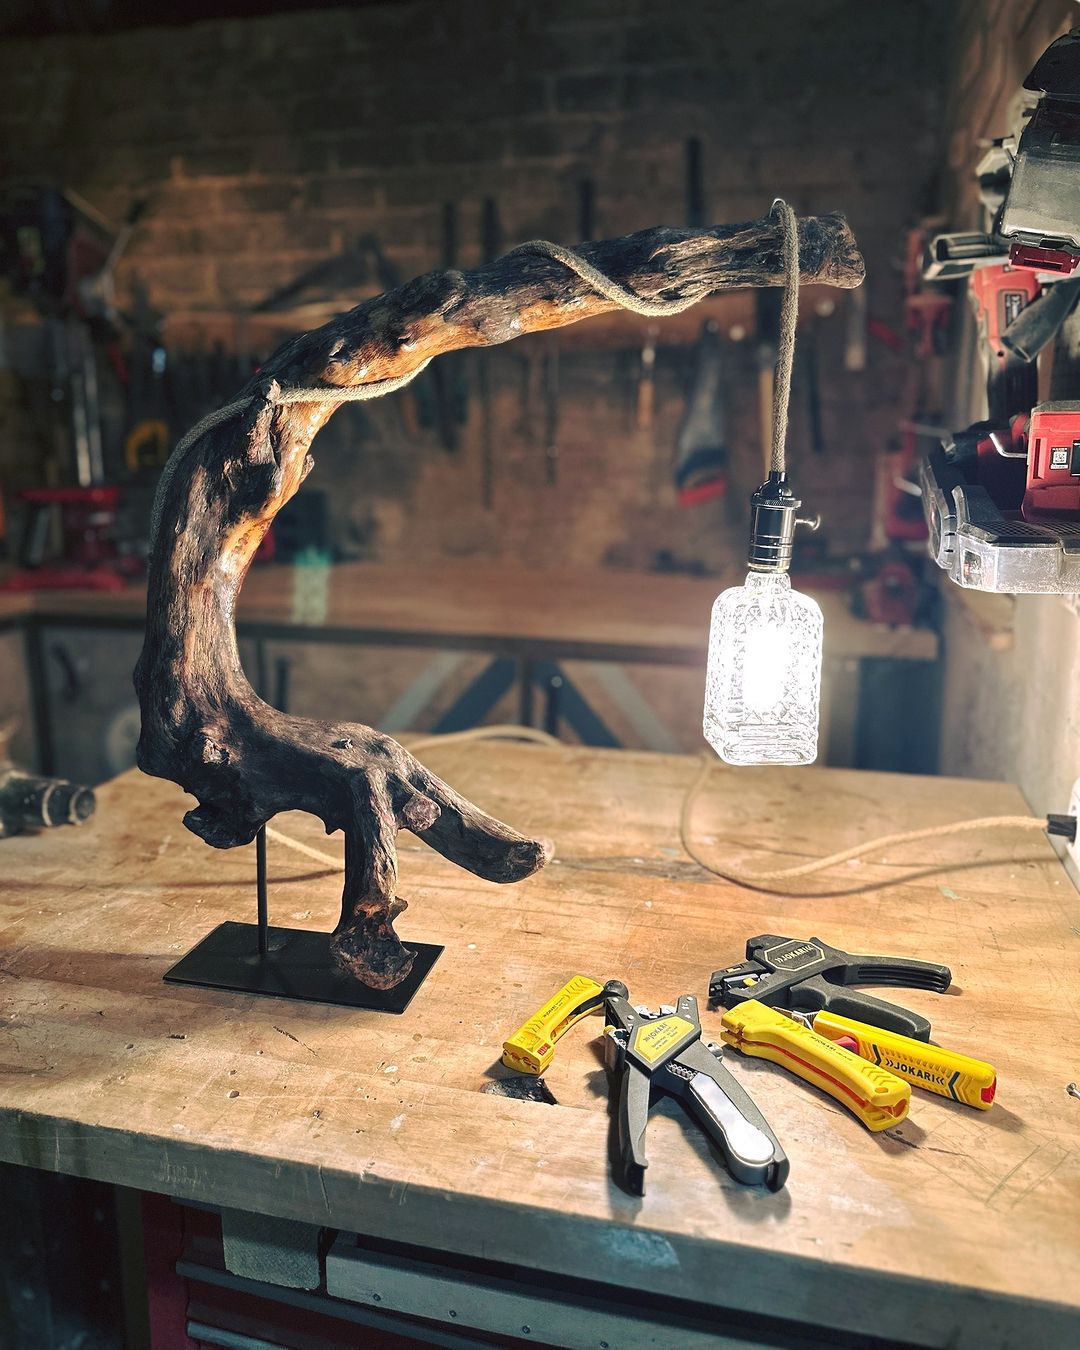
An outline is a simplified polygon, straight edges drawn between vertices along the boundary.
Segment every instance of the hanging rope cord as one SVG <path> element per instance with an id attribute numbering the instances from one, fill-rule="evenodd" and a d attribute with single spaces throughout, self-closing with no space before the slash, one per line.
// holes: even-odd
<path id="1" fill-rule="evenodd" d="M 797 221 L 794 210 L 780 198 L 774 200 L 772 212 L 780 215 L 783 227 L 782 260 L 785 282 L 780 316 L 778 350 L 775 370 L 770 470 L 779 473 L 785 472 L 788 419 L 797 321 L 800 278 L 800 264 Z"/>

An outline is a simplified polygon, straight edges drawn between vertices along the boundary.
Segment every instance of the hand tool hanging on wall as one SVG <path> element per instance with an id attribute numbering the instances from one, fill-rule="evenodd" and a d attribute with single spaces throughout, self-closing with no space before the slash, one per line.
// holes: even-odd
<path id="1" fill-rule="evenodd" d="M 772 431 L 775 367 L 777 362 L 782 296 L 778 290 L 762 288 L 754 292 L 756 337 L 756 354 L 758 370 L 758 409 L 762 456 L 765 472 L 769 470 L 772 452 Z"/>
<path id="2" fill-rule="evenodd" d="M 458 353 L 447 353 L 443 359 L 433 363 L 423 377 L 418 390 L 418 399 L 430 391 L 433 408 L 429 407 L 426 400 L 421 405 L 421 422 L 425 425 L 435 424 L 443 447 L 449 453 L 456 453 L 459 443 L 459 429 L 467 420 L 467 377 L 464 358 Z M 443 267 L 449 271 L 458 268 L 457 249 L 458 226 L 456 202 L 443 203 L 441 227 Z"/>
<path id="3" fill-rule="evenodd" d="M 151 304 L 145 287 L 136 280 L 132 305 L 129 312 L 130 336 L 127 423 L 124 439 L 124 460 L 129 473 L 137 475 L 145 471 L 156 473 L 164 466 L 172 447 L 171 419 L 167 386 L 168 354 L 161 336 L 162 314 Z"/>
<path id="4" fill-rule="evenodd" d="M 857 1018 L 923 1042 L 929 1039 L 931 1024 L 925 1017 L 851 987 L 864 984 L 945 992 L 951 983 L 951 971 L 944 965 L 917 960 L 874 955 L 852 955 L 815 938 L 800 940 L 774 935 L 759 935 L 746 941 L 746 961 L 713 972 L 709 985 L 710 1000 L 730 1009 L 752 999 L 773 1007 L 810 1013 L 826 1010 Z"/>
<path id="5" fill-rule="evenodd" d="M 944 371 L 954 305 L 953 293 L 928 283 L 923 271 L 927 226 L 926 222 L 906 232 L 903 269 L 903 333 L 897 333 L 878 319 L 865 320 L 865 329 L 893 350 L 908 356 L 902 399 L 903 417 L 899 424 L 899 438 L 891 437 L 875 457 L 874 495 L 869 546 L 872 567 L 898 581 L 900 566 L 914 577 L 910 563 L 904 562 L 905 547 L 925 540 L 927 531 L 916 482 L 919 459 L 919 438 L 927 425 L 940 422 L 945 382 Z M 853 605 L 867 615 L 897 610 L 891 604 L 881 605 L 887 593 L 874 576 L 853 595 Z M 899 564 L 894 571 L 886 552 Z"/>
<path id="6" fill-rule="evenodd" d="M 843 365 L 845 370 L 851 372 L 863 372 L 867 367 L 867 340 L 869 323 L 868 314 L 868 282 L 848 294 L 845 327 L 845 339 Z"/>
<path id="7" fill-rule="evenodd" d="M 477 385 L 480 409 L 481 502 L 486 511 L 494 508 L 494 447 L 493 414 L 490 381 L 490 353 L 480 350 L 476 354 Z M 485 198 L 482 206 L 481 223 L 481 254 L 483 263 L 491 263 L 500 253 L 500 230 L 497 204 L 494 198 Z"/>
<path id="8" fill-rule="evenodd" d="M 818 357 L 819 316 L 815 314 L 802 328 L 802 338 L 797 351 L 796 379 L 802 383 L 805 389 L 807 425 L 811 451 L 816 455 L 824 454 L 826 448 L 821 411 Z"/>
<path id="9" fill-rule="evenodd" d="M 675 484 L 680 506 L 689 506 L 724 495 L 728 489 L 728 451 L 725 444 L 724 383 L 718 327 L 714 320 L 705 320 L 695 353 L 694 372 L 675 446 Z M 705 190 L 701 138 L 688 136 L 684 150 L 684 170 L 686 174 L 686 224 L 695 229 L 705 220 Z M 652 327 L 641 355 L 641 382 L 637 404 L 637 426 L 651 427 L 655 399 L 656 327 Z"/>
<path id="10" fill-rule="evenodd" d="M 649 431 L 653 426 L 655 406 L 655 369 L 657 348 L 656 343 L 658 329 L 655 324 L 648 324 L 639 360 L 638 384 L 636 406 L 636 423 L 638 431 Z"/>
<path id="11" fill-rule="evenodd" d="M 557 345 L 553 342 L 545 354 L 542 369 L 544 416 L 545 481 L 549 485 L 554 485 L 558 479 L 559 451 L 559 401 L 560 359 Z"/>
<path id="12" fill-rule="evenodd" d="M 677 437 L 674 478 L 680 506 L 687 507 L 726 496 L 728 488 L 724 375 L 722 341 L 716 321 L 706 320 L 695 350 L 694 369 L 683 420 Z"/>
<path id="13" fill-rule="evenodd" d="M 688 137 L 685 144 L 686 212 L 686 223 L 688 228 L 701 228 L 706 222 L 706 209 L 703 166 L 703 148 L 699 136 Z"/>

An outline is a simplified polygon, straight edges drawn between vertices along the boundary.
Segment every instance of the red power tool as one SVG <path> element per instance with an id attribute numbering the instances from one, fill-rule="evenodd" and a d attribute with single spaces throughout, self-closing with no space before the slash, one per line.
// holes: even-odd
<path id="1" fill-rule="evenodd" d="M 1056 401 L 1041 404 L 1033 409 L 1026 434 L 1027 456 L 1027 485 L 1022 508 L 1023 518 L 1032 523 L 1065 517 L 1080 517 L 1080 401 Z"/>
<path id="2" fill-rule="evenodd" d="M 1029 269 L 1002 263 L 973 269 L 968 278 L 968 294 L 975 313 L 978 330 L 988 362 L 988 419 L 992 424 L 1006 426 L 1013 414 L 1029 411 L 1037 396 L 1037 369 L 1034 363 L 1023 359 L 1003 343 L 1003 335 L 1024 309 L 1038 298 L 1042 288 L 1036 273 Z"/>

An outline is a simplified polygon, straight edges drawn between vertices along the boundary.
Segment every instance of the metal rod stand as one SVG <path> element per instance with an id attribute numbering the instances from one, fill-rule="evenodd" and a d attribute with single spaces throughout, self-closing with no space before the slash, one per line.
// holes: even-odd
<path id="1" fill-rule="evenodd" d="M 256 834 L 257 924 L 224 921 L 163 975 L 165 982 L 399 1014 L 404 1011 L 444 949 L 441 945 L 410 943 L 414 958 L 413 969 L 403 982 L 386 991 L 369 988 L 343 972 L 332 957 L 331 933 L 275 927 L 272 934 L 273 958 L 270 958 L 271 938 L 268 922 L 267 844 L 264 826 Z"/>
<path id="2" fill-rule="evenodd" d="M 259 829 L 256 838 L 257 896 L 257 949 L 259 957 L 266 958 L 268 951 L 268 905 L 266 836 L 265 825 Z"/>

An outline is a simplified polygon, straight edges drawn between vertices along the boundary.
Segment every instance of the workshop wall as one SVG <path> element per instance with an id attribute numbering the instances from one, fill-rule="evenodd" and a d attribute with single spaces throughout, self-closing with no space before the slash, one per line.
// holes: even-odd
<path id="1" fill-rule="evenodd" d="M 942 582 L 945 670 L 941 743 L 941 772 L 963 776 L 1000 778 L 1018 782 L 1035 812 L 1065 811 L 1072 783 L 1080 773 L 1080 597 L 1041 596 L 987 597 Z M 1076 6 L 1068 0 L 1015 0 L 994 6 L 971 0 L 958 15 L 957 64 L 952 81 L 945 199 L 950 229 L 981 228 L 973 170 L 987 139 L 1005 133 L 1009 105 L 1038 56 L 1054 38 L 1076 24 Z M 957 370 L 951 425 L 960 427 L 985 414 L 985 377 L 974 358 L 974 343 L 961 340 L 957 347 L 965 364 Z M 1080 316 L 1074 314 L 1059 337 L 1053 363 L 1053 397 L 1080 398 Z"/>
<path id="2" fill-rule="evenodd" d="M 708 221 L 756 218 L 780 192 L 802 212 L 843 209 L 868 258 L 870 312 L 895 325 L 902 311 L 896 258 L 903 227 L 925 209 L 928 165 L 938 158 L 948 8 L 927 0 L 883 7 L 839 0 L 745 3 L 687 0 L 672 9 L 634 0 L 482 0 L 451 4 L 420 0 L 115 33 L 8 41 L 0 54 L 0 132 L 5 176 L 50 175 L 118 222 L 138 199 L 149 203 L 118 272 L 122 302 L 141 295 L 158 315 L 177 370 L 182 352 L 222 343 L 258 358 L 282 336 L 271 324 L 238 317 L 313 266 L 371 234 L 403 278 L 440 266 L 442 203 L 458 203 L 460 264 L 479 261 L 482 200 L 497 202 L 503 246 L 538 235 L 575 243 L 581 178 L 595 181 L 595 232 L 606 236 L 685 219 L 685 140 L 701 139 Z M 333 540 L 342 556 L 427 561 L 448 555 L 515 556 L 529 562 L 723 568 L 743 552 L 744 497 L 760 476 L 754 341 L 731 346 L 729 438 L 737 531 L 724 528 L 732 507 L 716 502 L 687 511 L 677 507 L 670 470 L 693 349 L 660 341 L 653 426 L 639 426 L 636 411 L 643 323 L 630 319 L 598 350 L 586 330 L 524 341 L 491 356 L 494 505 L 481 501 L 481 431 L 475 363 L 461 363 L 469 404 L 459 450 L 450 454 L 402 402 L 339 413 L 316 446 L 319 468 L 306 490 L 326 492 Z M 836 315 L 816 322 L 825 446 L 804 493 L 827 507 L 826 540 L 834 553 L 865 547 L 876 453 L 895 435 L 901 360 L 877 345 L 863 374 L 843 370 L 847 296 L 838 295 Z M 560 346 L 557 483 L 545 479 L 548 402 L 536 367 L 555 342 Z M 798 451 L 808 443 L 805 386 L 795 392 L 793 440 Z M 176 407 L 177 432 L 198 409 Z"/>

